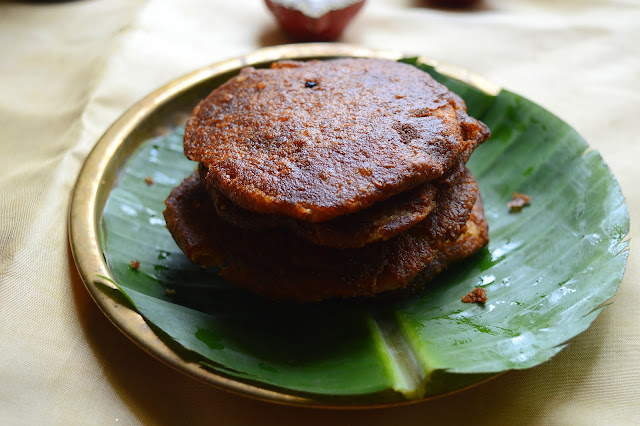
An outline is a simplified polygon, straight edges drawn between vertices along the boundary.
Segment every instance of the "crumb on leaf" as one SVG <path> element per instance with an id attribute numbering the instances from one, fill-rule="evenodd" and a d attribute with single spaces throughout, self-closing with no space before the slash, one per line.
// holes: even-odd
<path id="1" fill-rule="evenodd" d="M 487 300 L 486 294 L 486 290 L 481 288 L 476 288 L 460 299 L 466 303 L 485 303 Z"/>
<path id="2" fill-rule="evenodd" d="M 139 269 L 140 265 L 140 261 L 138 260 L 131 260 L 131 263 L 130 268 L 135 271 L 137 271 Z"/>
<path id="3" fill-rule="evenodd" d="M 530 203 L 531 197 L 527 195 L 515 192 L 513 194 L 513 198 L 507 205 L 511 212 L 517 212 Z"/>

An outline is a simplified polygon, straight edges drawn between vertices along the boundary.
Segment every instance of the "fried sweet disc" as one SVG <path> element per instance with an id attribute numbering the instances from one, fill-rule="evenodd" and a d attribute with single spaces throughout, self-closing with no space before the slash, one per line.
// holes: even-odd
<path id="1" fill-rule="evenodd" d="M 221 275 L 238 285 L 270 299 L 300 302 L 312 302 L 332 298 L 372 297 L 380 293 L 404 289 L 421 285 L 451 263 L 474 253 L 488 241 L 488 233 L 480 201 L 476 203 L 463 233 L 454 241 L 430 239 L 424 227 L 414 227 L 391 240 L 370 244 L 358 249 L 337 249 L 315 245 L 290 233 L 279 229 L 257 232 L 239 229 L 218 218 L 208 193 L 199 180 L 198 174 L 194 173 L 175 189 L 166 201 L 167 208 L 164 213 L 168 228 L 178 244 L 190 260 L 203 266 L 222 266 Z"/>
<path id="2" fill-rule="evenodd" d="M 485 125 L 467 115 L 464 103 L 426 73 L 406 64 L 375 59 L 341 59 L 331 61 L 281 62 L 268 69 L 247 68 L 215 90 L 196 107 L 186 126 L 184 144 L 186 157 L 204 163 L 208 170 L 206 178 L 209 184 L 242 208 L 264 214 L 278 214 L 312 222 L 322 222 L 367 208 L 376 203 L 440 177 L 490 135 Z"/>
<path id="3" fill-rule="evenodd" d="M 212 198 L 215 209 L 220 218 L 237 227 L 254 231 L 260 231 L 278 227 L 282 227 L 294 232 L 299 236 L 319 245 L 341 248 L 356 248 L 378 241 L 385 241 L 420 223 L 429 216 L 429 220 L 424 223 L 433 238 L 445 238 L 453 239 L 462 232 L 462 228 L 468 219 L 472 207 L 475 202 L 478 188 L 474 178 L 466 168 L 456 168 L 453 176 L 449 176 L 437 182 L 424 184 L 386 200 L 379 202 L 366 209 L 327 221 L 315 223 L 303 221 L 280 215 L 267 215 L 253 212 L 240 208 L 214 188 L 208 187 L 207 182 L 203 182 Z M 431 214 L 436 206 L 436 201 L 445 208 Z M 203 167 L 199 169 L 201 181 L 203 176 Z M 442 226 L 435 226 L 440 221 L 445 221 Z"/>
<path id="4" fill-rule="evenodd" d="M 217 190 L 203 182 L 210 195 L 217 213 L 222 219 L 235 226 L 254 231 L 260 231 L 279 227 L 283 227 L 312 242 L 320 245 L 341 248 L 357 248 L 373 242 L 390 239 L 425 219 L 436 206 L 435 199 L 438 193 L 437 186 L 429 183 L 423 184 L 411 190 L 398 194 L 391 198 L 377 203 L 366 209 L 327 221 L 315 223 L 294 219 L 288 216 L 256 213 L 239 207 Z M 201 181 L 203 181 L 203 167 L 199 168 Z"/>
<path id="5" fill-rule="evenodd" d="M 364 210 L 323 222 L 315 223 L 303 221 L 280 215 L 266 215 L 245 210 L 236 205 L 218 191 L 209 191 L 217 213 L 223 220 L 241 228 L 258 231 L 282 227 L 294 232 L 299 236 L 319 245 L 340 248 L 357 248 L 373 242 L 387 240 L 405 231 L 426 218 L 436 206 L 435 200 L 437 192 L 436 186 L 427 183 L 378 203 Z"/>

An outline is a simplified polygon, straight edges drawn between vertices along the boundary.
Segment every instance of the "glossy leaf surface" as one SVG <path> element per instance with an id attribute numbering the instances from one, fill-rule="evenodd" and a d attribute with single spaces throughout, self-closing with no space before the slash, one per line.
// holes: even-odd
<path id="1" fill-rule="evenodd" d="M 480 185 L 490 229 L 491 244 L 477 255 L 450 268 L 417 297 L 393 303 L 331 302 L 307 306 L 272 303 L 245 293 L 217 276 L 216 270 L 204 270 L 191 264 L 171 239 L 162 216 L 164 198 L 196 167 L 182 153 L 182 128 L 142 144 L 121 171 L 119 181 L 109 196 L 103 215 L 104 253 L 116 281 L 159 335 L 184 357 L 195 358 L 217 373 L 291 393 L 345 396 L 374 394 L 382 400 L 394 399 L 391 389 L 409 398 L 446 392 L 480 380 L 492 373 L 535 366 L 557 353 L 569 339 L 586 329 L 599 312 L 599 306 L 613 295 L 622 276 L 627 257 L 625 237 L 629 227 L 626 206 L 614 177 L 601 159 L 576 132 L 552 114 L 516 94 L 504 91 L 494 97 L 421 66 L 465 99 L 471 114 L 485 122 L 492 130 L 492 139 L 477 149 L 468 164 Z M 461 303 L 461 297 L 478 285 L 486 289 L 489 300 L 483 305 Z M 531 204 L 516 214 L 506 207 L 514 191 L 531 195 Z M 141 264 L 137 271 L 130 266 L 136 259 Z"/>

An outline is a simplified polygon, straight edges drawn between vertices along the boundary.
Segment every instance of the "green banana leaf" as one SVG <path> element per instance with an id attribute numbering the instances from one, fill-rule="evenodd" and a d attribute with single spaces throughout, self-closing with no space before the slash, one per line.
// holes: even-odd
<path id="1" fill-rule="evenodd" d="M 515 94 L 503 90 L 496 96 L 487 95 L 464 83 L 444 76 L 414 60 L 409 60 L 465 98 L 470 114 L 484 121 L 493 132 L 491 139 L 475 151 L 468 165 L 479 182 L 489 224 L 491 243 L 481 252 L 443 273 L 422 293 L 407 300 L 392 302 L 329 302 L 307 306 L 269 302 L 242 291 L 218 276 L 216 270 L 204 270 L 190 263 L 168 234 L 162 215 L 164 198 L 197 166 L 183 157 L 182 128 L 143 143 L 121 170 L 117 186 L 111 191 L 103 213 L 103 250 L 114 279 L 130 301 L 163 340 L 184 357 L 194 359 L 221 375 L 291 394 L 345 397 L 368 395 L 383 401 L 432 395 L 463 387 L 505 370 L 528 368 L 545 362 L 590 325 L 619 284 L 626 264 L 629 220 L 624 200 L 615 179 L 600 157 L 573 129 L 543 108 Z M 487 290 L 488 300 L 485 304 L 464 304 L 460 298 L 478 285 Z M 532 197 L 531 204 L 515 214 L 506 207 L 515 191 Z M 140 260 L 140 269 L 131 268 L 131 260 Z M 153 186 L 144 183 L 147 176 L 153 178 Z"/>

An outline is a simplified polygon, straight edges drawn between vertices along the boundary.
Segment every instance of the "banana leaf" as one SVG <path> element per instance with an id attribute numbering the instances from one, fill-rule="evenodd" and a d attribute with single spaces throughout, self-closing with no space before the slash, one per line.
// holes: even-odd
<path id="1" fill-rule="evenodd" d="M 328 302 L 306 306 L 270 302 L 246 293 L 218 276 L 216 269 L 205 270 L 190 263 L 168 234 L 162 214 L 165 198 L 197 165 L 184 158 L 182 143 L 183 127 L 175 128 L 170 134 L 143 142 L 121 170 L 118 182 L 109 195 L 102 217 L 104 256 L 121 291 L 161 338 L 185 358 L 194 359 L 218 374 L 290 394 L 341 397 L 369 395 L 371 401 L 429 396 L 457 389 L 506 370 L 527 368 L 543 363 L 567 345 L 568 340 L 587 329 L 617 288 L 626 265 L 629 218 L 619 186 L 603 160 L 573 129 L 545 109 L 505 89 L 494 96 L 436 72 L 433 68 L 408 59 L 465 98 L 471 115 L 484 121 L 492 131 L 492 138 L 476 150 L 468 164 L 479 183 L 490 228 L 490 244 L 480 253 L 452 267 L 432 282 L 424 292 L 411 298 L 393 302 Z M 484 304 L 465 304 L 460 298 L 475 287 L 485 288 L 489 300 Z M 531 204 L 517 213 L 506 207 L 515 191 L 531 196 Z M 132 268 L 131 260 L 140 261 L 140 268 Z M 152 177 L 153 185 L 145 183 L 145 177 Z"/>

